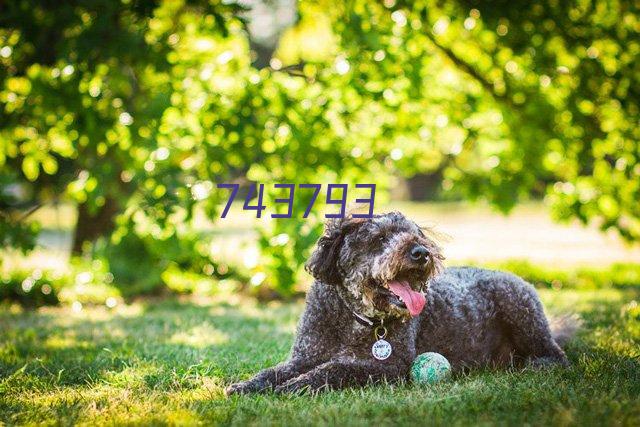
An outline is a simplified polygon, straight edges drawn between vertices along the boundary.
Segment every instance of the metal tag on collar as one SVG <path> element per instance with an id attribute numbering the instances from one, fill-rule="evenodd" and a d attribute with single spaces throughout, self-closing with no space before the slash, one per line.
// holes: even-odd
<path id="1" fill-rule="evenodd" d="M 387 329 L 383 326 L 383 320 L 382 323 L 374 329 L 374 335 L 376 339 L 372 347 L 372 355 L 378 360 L 385 360 L 390 356 L 392 352 L 392 348 L 390 343 L 384 339 L 387 333 Z"/>

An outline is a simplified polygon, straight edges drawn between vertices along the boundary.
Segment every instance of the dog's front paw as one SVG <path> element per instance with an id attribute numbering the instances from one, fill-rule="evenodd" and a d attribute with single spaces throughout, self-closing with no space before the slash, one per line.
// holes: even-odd
<path id="1" fill-rule="evenodd" d="M 240 382 L 232 384 L 225 388 L 224 392 L 226 396 L 230 396 L 236 394 L 246 394 L 256 392 L 260 390 L 259 386 L 253 382 L 249 381 L 243 381 L 245 382 Z"/>

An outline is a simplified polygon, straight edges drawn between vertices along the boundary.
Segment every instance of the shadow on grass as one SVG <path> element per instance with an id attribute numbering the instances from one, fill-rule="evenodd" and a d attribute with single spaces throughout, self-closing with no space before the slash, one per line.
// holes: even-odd
<path id="1" fill-rule="evenodd" d="M 105 311 L 74 316 L 57 310 L 0 315 L 0 322 L 7 327 L 0 331 L 0 419 L 15 424 L 29 421 L 28 414 L 33 414 L 33 421 L 63 420 L 65 425 L 86 416 L 88 405 L 131 409 L 128 400 L 161 400 L 142 417 L 162 417 L 155 410 L 185 410 L 198 419 L 239 424 L 294 424 L 309 423 L 342 424 L 345 420 L 373 424 L 410 424 L 418 419 L 439 423 L 537 423 L 570 421 L 592 423 L 604 420 L 624 422 L 623 416 L 638 409 L 636 398 L 640 393 L 640 362 L 637 351 L 638 339 L 629 329 L 629 322 L 636 321 L 622 314 L 621 308 L 640 295 L 636 290 L 600 298 L 597 293 L 584 294 L 575 308 L 585 320 L 585 327 L 566 350 L 574 366 L 567 370 L 535 371 L 500 371 L 478 370 L 430 388 L 421 388 L 410 385 L 369 387 L 364 390 L 333 392 L 319 397 L 259 396 L 222 398 L 219 386 L 250 375 L 285 358 L 293 339 L 294 328 L 301 309 L 300 305 L 283 305 L 272 307 L 218 303 L 209 307 L 175 300 L 145 302 L 139 310 L 115 315 Z M 190 390 L 201 390 L 213 383 L 215 392 L 190 394 Z"/>
<path id="2" fill-rule="evenodd" d="M 49 384 L 61 386 L 92 384 L 102 380 L 115 385 L 142 382 L 149 388 L 189 387 L 193 379 L 201 376 L 238 377 L 278 362 L 285 358 L 292 341 L 297 309 L 284 305 L 269 312 L 263 308 L 247 309 L 220 303 L 212 307 L 170 300 L 153 304 L 146 304 L 143 310 L 133 315 L 115 315 L 107 319 L 93 320 L 84 317 L 62 318 L 54 313 L 27 312 L 10 316 L 4 315 L 2 320 L 8 327 L 0 336 L 5 343 L 3 352 L 5 357 L 0 356 L 0 376 L 6 380 L 35 376 Z M 20 374 L 15 372 L 26 364 L 25 369 Z"/>

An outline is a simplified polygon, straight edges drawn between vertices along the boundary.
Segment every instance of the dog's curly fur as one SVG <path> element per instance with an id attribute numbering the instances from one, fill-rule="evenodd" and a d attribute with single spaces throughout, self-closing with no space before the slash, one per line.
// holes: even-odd
<path id="1" fill-rule="evenodd" d="M 393 381 L 406 378 L 410 366 L 417 354 L 429 351 L 441 353 L 448 359 L 456 372 L 474 366 L 490 365 L 494 366 L 568 364 L 566 356 L 554 339 L 540 301 L 533 287 L 513 274 L 468 267 L 443 269 L 441 250 L 428 233 L 399 213 L 393 212 L 369 219 L 348 217 L 329 222 L 306 267 L 316 280 L 309 293 L 289 360 L 277 366 L 264 370 L 248 381 L 233 384 L 226 389 L 227 394 L 257 392 L 271 390 L 278 392 L 316 391 L 354 386 L 382 380 Z M 389 281 L 407 281 L 414 290 L 426 292 L 426 303 L 420 315 L 411 318 L 405 304 L 387 289 Z M 388 332 L 385 338 L 392 346 L 392 354 L 387 360 L 376 360 L 370 349 L 375 340 L 372 328 L 358 321 L 356 315 L 383 321 Z M 426 247 L 428 254 L 424 262 L 417 263 L 408 255 L 415 245 Z"/>

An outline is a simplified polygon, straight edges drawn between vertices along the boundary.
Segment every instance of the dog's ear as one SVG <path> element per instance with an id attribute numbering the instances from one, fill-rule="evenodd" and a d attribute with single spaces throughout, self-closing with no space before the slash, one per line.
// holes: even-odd
<path id="1" fill-rule="evenodd" d="M 358 218 L 347 217 L 331 220 L 326 223 L 324 233 L 318 241 L 315 249 L 305 266 L 306 271 L 310 273 L 315 279 L 324 283 L 335 285 L 340 284 L 342 278 L 337 265 L 339 254 L 346 236 L 364 221 Z"/>

